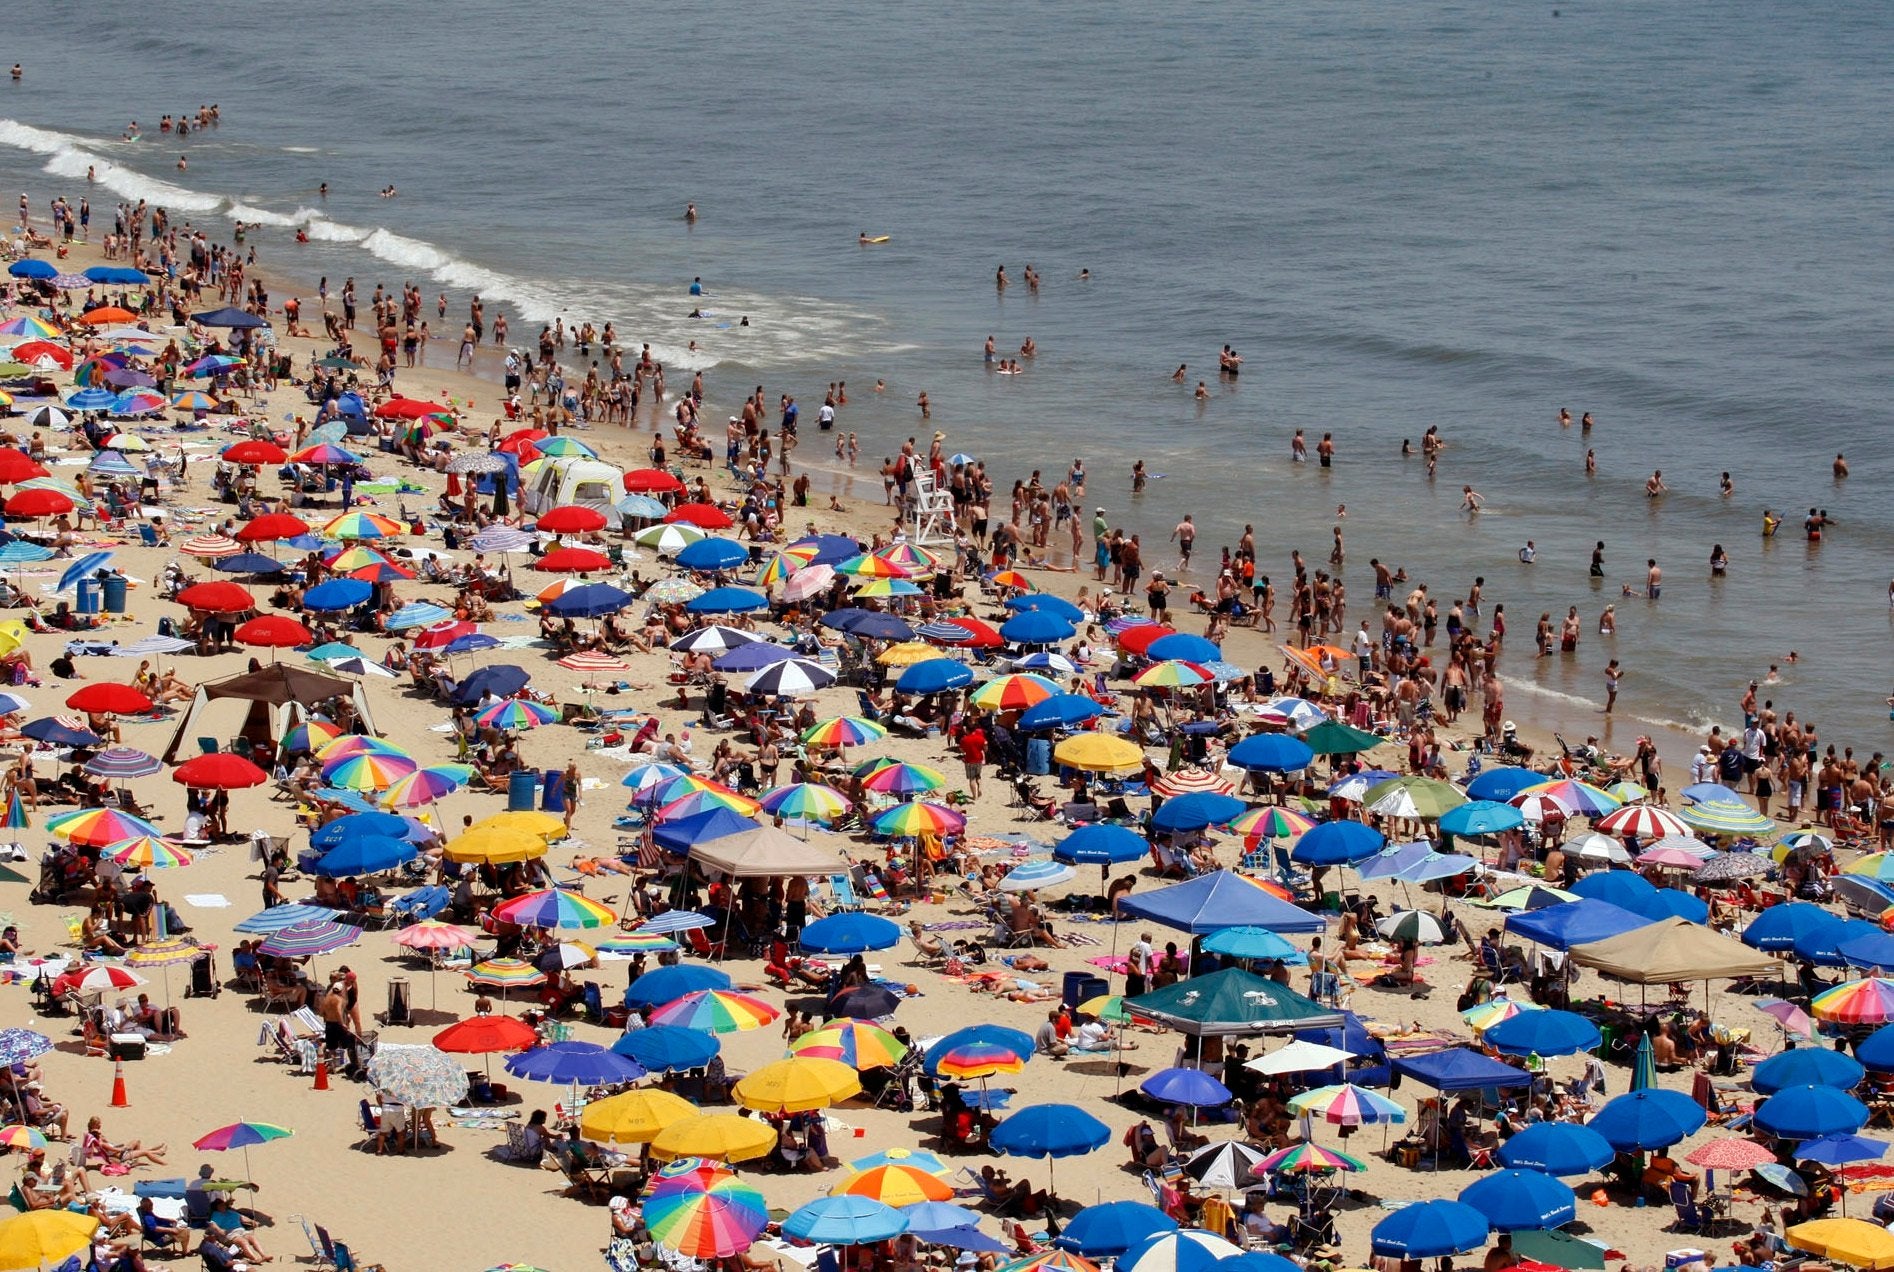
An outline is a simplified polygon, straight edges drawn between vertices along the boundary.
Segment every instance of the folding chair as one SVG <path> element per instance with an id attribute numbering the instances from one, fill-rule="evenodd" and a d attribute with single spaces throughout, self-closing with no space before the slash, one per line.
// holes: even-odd
<path id="1" fill-rule="evenodd" d="M 845 874 L 833 874 L 827 877 L 833 900 L 832 908 L 838 911 L 859 911 L 864 909 L 862 902 L 858 899 L 849 876 Z"/>

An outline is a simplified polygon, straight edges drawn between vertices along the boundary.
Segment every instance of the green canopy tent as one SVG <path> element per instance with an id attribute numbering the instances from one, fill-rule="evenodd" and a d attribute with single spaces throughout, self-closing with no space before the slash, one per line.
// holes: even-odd
<path id="1" fill-rule="evenodd" d="M 1194 1037 L 1291 1033 L 1303 1029 L 1340 1027 L 1344 1022 L 1342 1013 L 1323 1006 L 1282 985 L 1240 968 L 1227 968 L 1204 976 L 1194 977 L 1137 997 L 1124 1000 L 1124 1010 L 1133 1016 L 1153 1020 Z"/>

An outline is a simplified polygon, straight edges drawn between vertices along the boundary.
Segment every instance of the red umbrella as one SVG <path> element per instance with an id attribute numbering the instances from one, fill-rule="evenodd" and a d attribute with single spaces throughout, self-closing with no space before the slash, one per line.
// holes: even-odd
<path id="1" fill-rule="evenodd" d="M 178 593 L 175 599 L 189 609 L 219 613 L 243 613 L 256 608 L 254 598 L 242 587 L 229 581 L 213 581 L 193 585 Z"/>
<path id="2" fill-rule="evenodd" d="M 0 448 L 0 484 L 10 484 L 35 478 L 49 476 L 49 471 L 25 453 L 15 448 Z"/>
<path id="3" fill-rule="evenodd" d="M 413 579 L 415 576 L 412 571 L 391 562 L 384 561 L 360 567 L 350 572 L 349 577 L 363 581 L 374 583 Z"/>
<path id="4" fill-rule="evenodd" d="M 112 682 L 98 682 L 76 689 L 66 700 L 66 706 L 80 711 L 129 715 L 149 713 L 153 708 L 153 702 L 146 694 L 130 685 Z"/>
<path id="5" fill-rule="evenodd" d="M 973 618 L 962 617 L 940 620 L 946 624 L 966 629 L 967 636 L 965 640 L 943 641 L 942 644 L 979 648 L 996 648 L 1006 644 L 998 631 L 986 622 Z"/>
<path id="6" fill-rule="evenodd" d="M 235 463 L 256 465 L 281 464 L 287 461 L 287 451 L 283 448 L 264 440 L 248 440 L 234 444 L 222 452 L 222 458 Z"/>
<path id="7" fill-rule="evenodd" d="M 3 507 L 5 515 L 12 517 L 35 518 L 61 514 L 71 511 L 75 505 L 70 497 L 56 490 L 40 488 L 21 491 L 8 498 Z"/>
<path id="8" fill-rule="evenodd" d="M 1153 642 L 1165 636 L 1175 634 L 1176 629 L 1164 624 L 1143 624 L 1124 629 L 1117 637 L 1120 648 L 1142 656 Z"/>
<path id="9" fill-rule="evenodd" d="M 517 1018 L 504 1015 L 484 1015 L 465 1019 L 445 1028 L 434 1036 L 433 1045 L 439 1050 L 452 1053 L 475 1054 L 521 1050 L 535 1045 L 539 1039 L 536 1030 Z"/>
<path id="10" fill-rule="evenodd" d="M 445 620 L 422 629 L 414 638 L 413 645 L 416 650 L 441 649 L 460 637 L 477 633 L 477 624 L 464 620 Z"/>
<path id="11" fill-rule="evenodd" d="M 8 356 L 11 361 L 31 365 L 43 359 L 50 359 L 62 369 L 70 371 L 74 364 L 74 355 L 65 348 L 44 340 L 36 340 L 23 343 L 14 347 Z"/>
<path id="12" fill-rule="evenodd" d="M 417 419 L 446 412 L 450 409 L 444 405 L 402 397 L 396 397 L 377 407 L 374 412 L 375 416 L 386 419 Z"/>
<path id="13" fill-rule="evenodd" d="M 595 509 L 577 505 L 562 505 L 551 509 L 537 519 L 536 529 L 553 533 L 586 532 L 602 529 L 608 522 L 604 514 Z"/>
<path id="14" fill-rule="evenodd" d="M 726 529 L 735 525 L 730 517 L 714 505 L 705 503 L 690 503 L 677 506 L 662 519 L 668 523 L 687 523 L 706 530 Z"/>
<path id="15" fill-rule="evenodd" d="M 528 428 L 514 431 L 501 440 L 496 449 L 503 452 L 508 452 L 524 458 L 529 451 L 537 452 L 533 443 L 549 436 L 547 430 Z"/>
<path id="16" fill-rule="evenodd" d="M 313 633 L 301 623 L 286 616 L 270 614 L 251 619 L 238 626 L 233 634 L 236 641 L 249 646 L 280 648 L 292 648 L 313 642 Z"/>
<path id="17" fill-rule="evenodd" d="M 255 518 L 241 526 L 234 536 L 239 541 L 249 543 L 272 541 L 304 535 L 310 533 L 310 526 L 298 517 L 284 513 L 270 513 Z"/>
<path id="18" fill-rule="evenodd" d="M 552 572 L 580 572 L 607 569 L 612 565 L 608 556 L 590 549 L 569 547 L 546 553 L 533 564 L 535 569 Z"/>
<path id="19" fill-rule="evenodd" d="M 191 788 L 232 789 L 259 786 L 269 781 L 269 775 L 261 768 L 240 756 L 225 751 L 197 756 L 178 766 L 173 773 L 173 780 Z"/>
<path id="20" fill-rule="evenodd" d="M 623 483 L 625 491 L 635 493 L 661 493 L 683 491 L 684 483 L 673 474 L 659 469 L 645 468 L 630 470 L 624 474 Z"/>

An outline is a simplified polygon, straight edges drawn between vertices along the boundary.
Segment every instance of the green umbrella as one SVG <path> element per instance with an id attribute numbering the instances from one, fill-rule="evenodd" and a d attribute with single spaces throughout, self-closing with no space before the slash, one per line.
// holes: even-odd
<path id="1" fill-rule="evenodd" d="M 1605 1248 L 1557 1230 L 1530 1230 L 1511 1233 L 1513 1249 L 1516 1254 L 1528 1259 L 1577 1272 L 1595 1272 L 1606 1267 Z"/>
<path id="2" fill-rule="evenodd" d="M 1447 781 L 1416 776 L 1406 776 L 1382 782 L 1366 791 L 1363 796 L 1363 807 L 1386 816 L 1422 820 L 1433 820 L 1455 807 L 1467 802 L 1467 797 Z"/>
<path id="3" fill-rule="evenodd" d="M 1302 734 L 1302 739 L 1317 755 L 1352 754 L 1369 750 L 1385 741 L 1380 737 L 1336 720 L 1326 720 Z"/>
<path id="4" fill-rule="evenodd" d="M 1650 1034 L 1642 1035 L 1635 1055 L 1630 1085 L 1629 1089 L 1633 1092 L 1658 1087 Z"/>

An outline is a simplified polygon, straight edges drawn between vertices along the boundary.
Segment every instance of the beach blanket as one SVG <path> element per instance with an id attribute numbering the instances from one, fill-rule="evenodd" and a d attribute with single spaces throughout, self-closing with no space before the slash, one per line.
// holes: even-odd
<path id="1" fill-rule="evenodd" d="M 1100 938 L 1084 932 L 1069 930 L 1061 934 L 1060 938 L 1067 946 L 1088 947 L 1102 946 L 1105 942 Z"/>
<path id="2" fill-rule="evenodd" d="M 209 894 L 186 894 L 183 899 L 191 906 L 195 908 L 229 908 L 232 903 L 221 894 L 213 893 Z"/>
<path id="3" fill-rule="evenodd" d="M 876 978 L 870 982 L 888 991 L 899 998 L 911 998 L 923 996 L 918 986 L 912 987 L 911 993 L 909 983 L 883 978 Z"/>
<path id="4" fill-rule="evenodd" d="M 971 930 L 991 928 L 992 924 L 974 920 L 949 920 L 925 925 L 924 930 L 931 932 L 945 932 Z"/>

